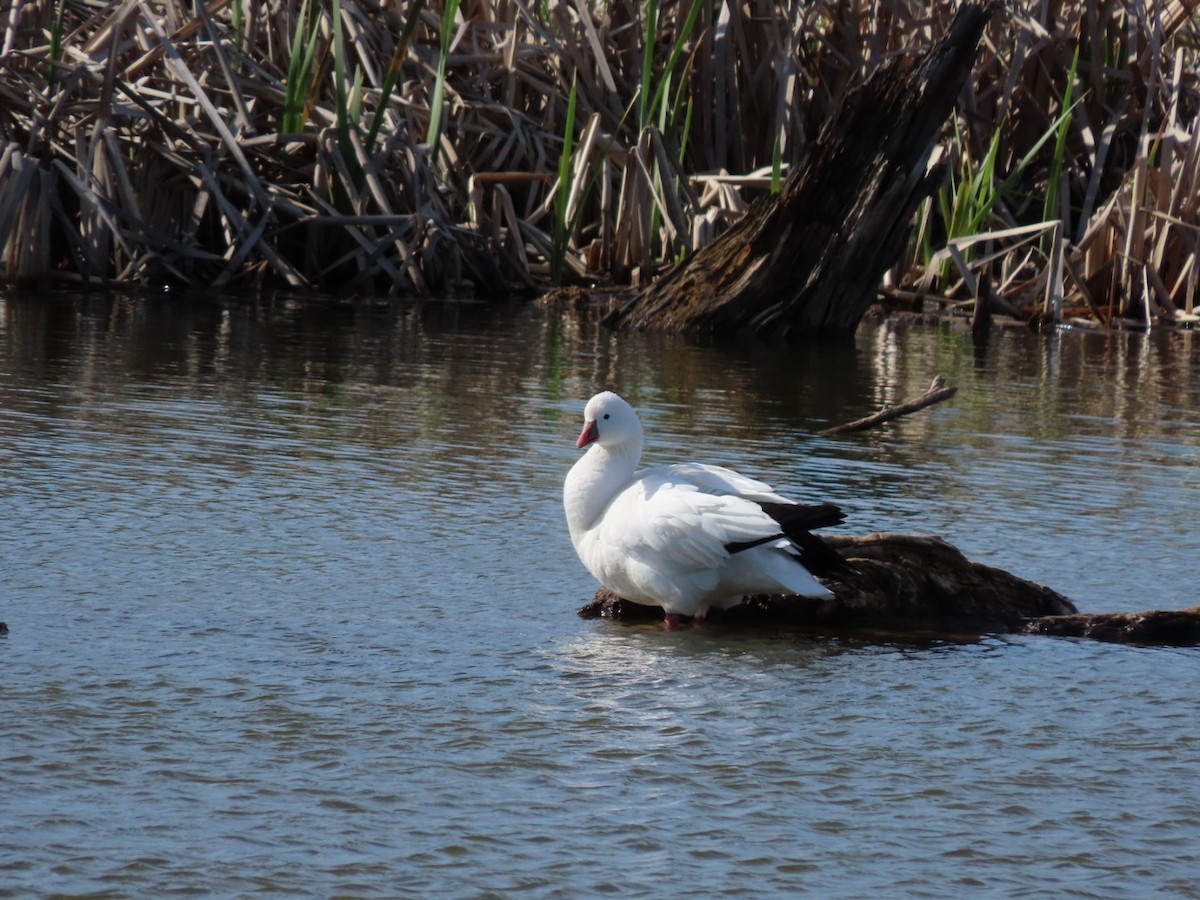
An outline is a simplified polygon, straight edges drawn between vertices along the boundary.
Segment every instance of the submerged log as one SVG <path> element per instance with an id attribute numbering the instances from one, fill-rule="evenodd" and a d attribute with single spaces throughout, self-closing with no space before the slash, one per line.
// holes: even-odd
<path id="1" fill-rule="evenodd" d="M 1150 610 L 1126 613 L 1075 614 L 1042 617 L 1028 621 L 1023 629 L 1026 633 L 1070 637 L 1083 637 L 1112 642 L 1156 645 L 1187 646 L 1200 645 L 1200 604 L 1179 610 Z"/>
<path id="2" fill-rule="evenodd" d="M 1000 569 L 970 561 L 957 549 L 937 536 L 879 533 L 863 536 L 821 536 L 824 541 L 848 562 L 852 570 L 837 579 L 823 579 L 834 596 L 828 600 L 775 595 L 752 597 L 727 611 L 711 610 L 708 622 L 736 626 L 766 626 L 825 633 L 914 635 L 948 637 L 994 633 L 1078 636 L 1121 642 L 1181 645 L 1200 645 L 1200 606 L 1178 611 L 1151 611 L 1139 613 L 1079 614 L 1071 600 L 1051 589 Z M 662 609 L 630 603 L 601 588 L 593 600 L 578 611 L 581 616 L 634 621 L 662 620 Z"/>
<path id="3" fill-rule="evenodd" d="M 993 8 L 991 4 L 963 3 L 945 37 L 921 58 L 899 57 L 881 66 L 846 102 L 841 114 L 830 120 L 789 175 L 779 195 L 758 200 L 729 231 L 661 278 L 627 305 L 606 317 L 609 324 L 670 329 L 696 334 L 741 333 L 778 335 L 853 331 L 873 301 L 884 272 L 897 261 L 909 234 L 909 222 L 918 204 L 932 190 L 935 180 L 925 172 L 935 141 L 972 68 L 976 48 Z"/>

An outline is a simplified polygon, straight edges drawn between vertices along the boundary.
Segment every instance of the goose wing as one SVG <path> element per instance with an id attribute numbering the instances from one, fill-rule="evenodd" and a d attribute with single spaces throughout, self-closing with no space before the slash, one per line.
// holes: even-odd
<path id="1" fill-rule="evenodd" d="M 779 524 L 753 500 L 733 494 L 707 493 L 690 480 L 679 478 L 674 466 L 643 476 L 615 498 L 604 516 L 599 537 L 602 543 L 613 550 L 663 571 L 690 572 L 713 569 L 715 584 L 716 572 L 730 557 L 729 546 L 783 537 Z"/>

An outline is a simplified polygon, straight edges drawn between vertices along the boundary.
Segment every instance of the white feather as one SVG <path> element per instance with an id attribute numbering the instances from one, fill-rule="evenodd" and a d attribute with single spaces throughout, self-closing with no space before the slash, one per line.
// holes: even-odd
<path id="1" fill-rule="evenodd" d="M 768 485 L 723 467 L 688 463 L 637 470 L 643 442 L 642 428 L 634 410 L 615 393 L 605 392 L 592 397 L 585 409 L 585 428 L 579 442 L 590 447 L 568 474 L 564 487 L 564 506 L 573 543 L 585 567 L 608 589 L 631 602 L 661 606 L 669 613 L 702 617 L 710 607 L 727 608 L 749 594 L 782 592 L 818 597 L 831 595 L 800 563 L 796 546 L 781 534 L 781 526 L 758 506 L 761 502 L 790 503 Z M 779 534 L 781 538 L 731 555 L 726 545 L 767 539 Z"/>

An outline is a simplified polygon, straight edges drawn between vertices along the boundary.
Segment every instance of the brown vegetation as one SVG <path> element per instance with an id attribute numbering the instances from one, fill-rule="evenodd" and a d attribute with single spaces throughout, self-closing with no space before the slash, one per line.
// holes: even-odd
<path id="1" fill-rule="evenodd" d="M 756 335 L 776 337 L 853 332 L 874 301 L 880 281 L 899 259 L 909 238 L 908 225 L 921 202 L 928 199 L 939 180 L 928 173 L 928 164 L 940 134 L 970 76 L 980 40 L 995 6 L 974 2 L 961 5 L 947 33 L 925 55 L 894 56 L 848 96 L 838 114 L 828 119 L 783 183 L 778 195 L 758 200 L 735 224 L 607 318 L 609 324 L 640 328 L 663 328 L 695 335 Z"/>
<path id="2" fill-rule="evenodd" d="M 8 5 L 0 20 L 0 281 L 25 284 L 289 286 L 330 291 L 422 293 L 538 289 L 552 280 L 642 281 L 710 241 L 785 173 L 853 88 L 893 57 L 924 53 L 945 31 L 956 6 L 907 0 L 720 4 L 689 2 L 470 0 L 432 4 L 362 0 L 215 0 L 206 7 L 174 0 L 48 0 Z M 1200 252 L 1200 0 L 1150 0 L 1144 3 L 1021 3 L 993 18 L 956 116 L 940 142 L 941 188 L 917 213 L 904 257 L 885 279 L 884 293 L 900 301 L 931 296 L 970 306 L 987 269 L 995 308 L 1110 324 L 1125 319 L 1195 319 Z"/>

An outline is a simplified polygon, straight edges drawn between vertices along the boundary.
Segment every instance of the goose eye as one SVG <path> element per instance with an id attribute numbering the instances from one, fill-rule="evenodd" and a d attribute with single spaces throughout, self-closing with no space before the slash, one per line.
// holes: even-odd
<path id="1" fill-rule="evenodd" d="M 605 420 L 607 420 L 610 418 L 610 414 L 604 414 L 602 418 Z"/>

